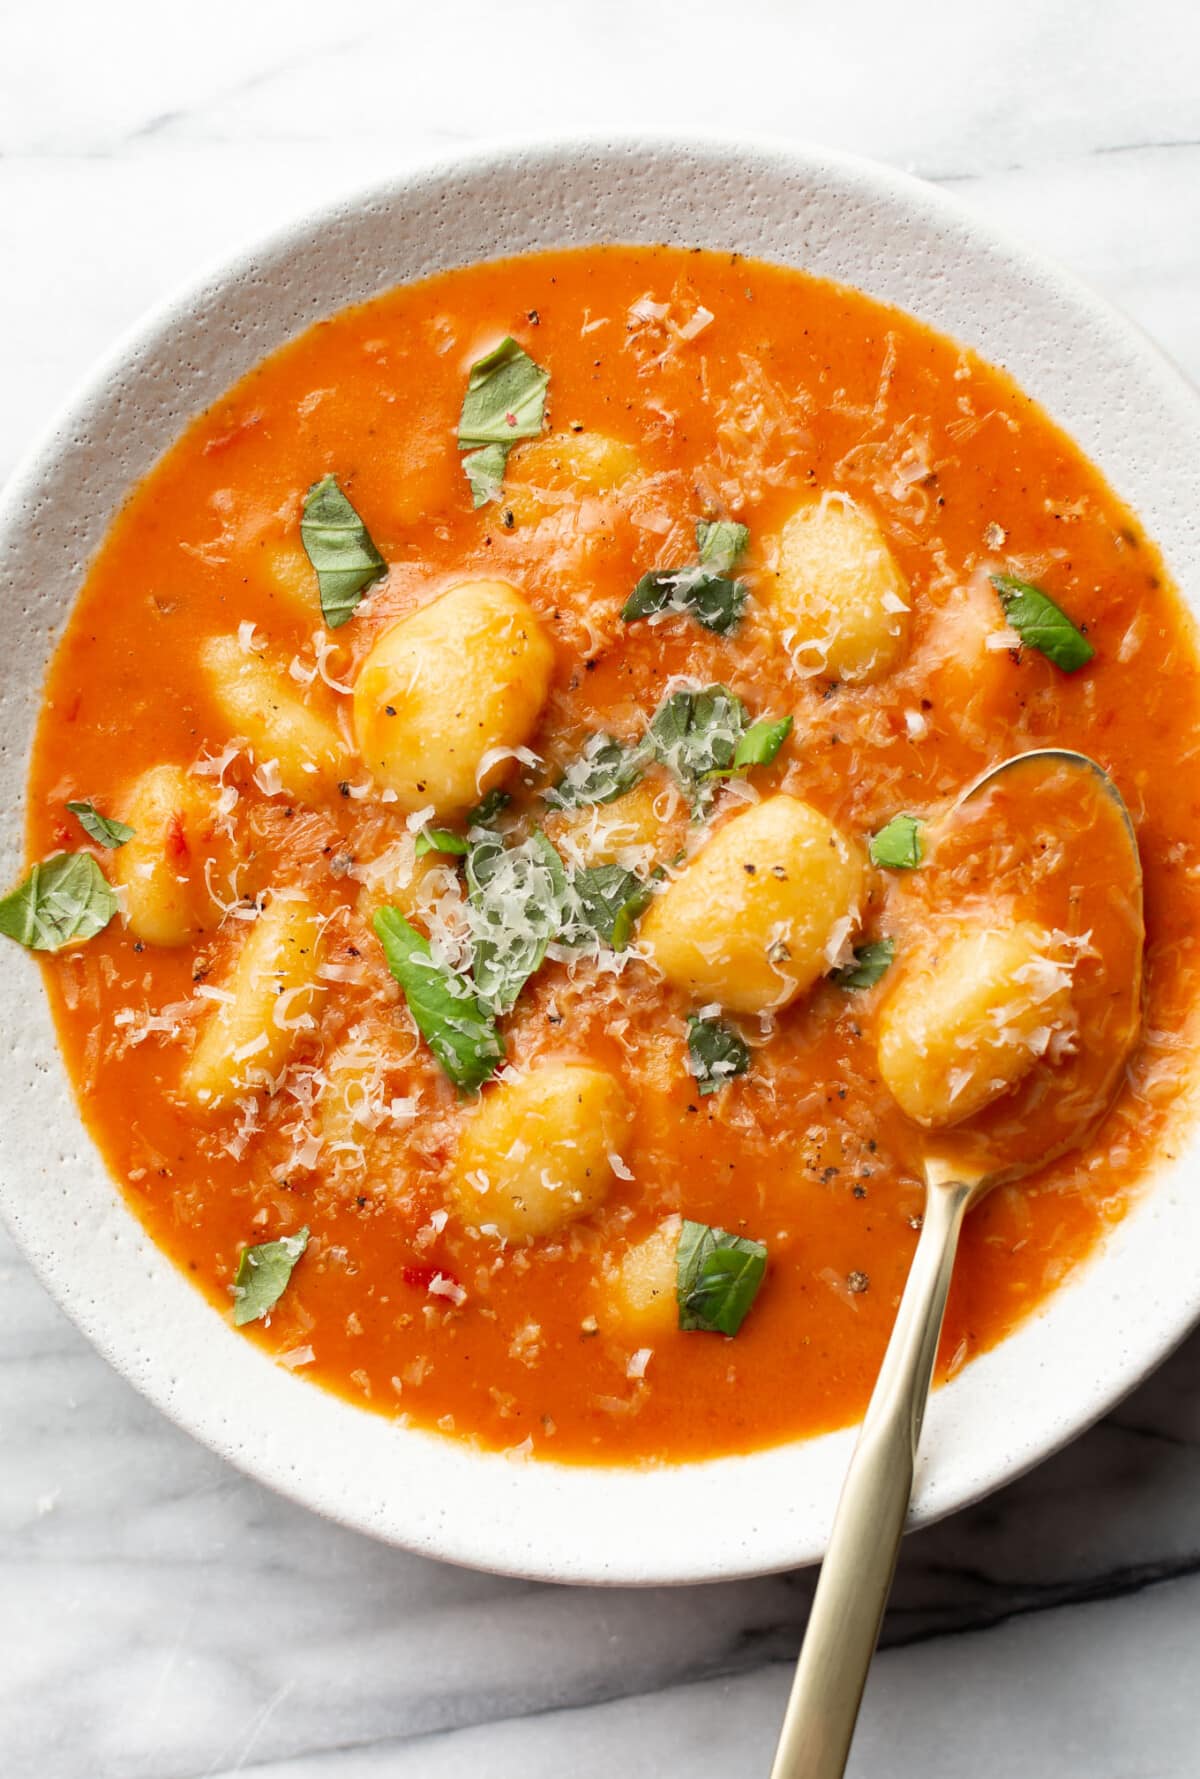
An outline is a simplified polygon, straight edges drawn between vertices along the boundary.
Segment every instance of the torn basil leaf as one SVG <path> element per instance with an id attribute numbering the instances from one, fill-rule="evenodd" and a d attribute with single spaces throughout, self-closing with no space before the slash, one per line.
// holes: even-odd
<path id="1" fill-rule="evenodd" d="M 1095 654 L 1094 647 L 1059 606 L 1040 587 L 1006 575 L 993 575 L 991 579 L 1010 627 L 1018 633 L 1023 644 L 1040 652 L 1064 672 L 1072 673 L 1092 660 Z"/>
<path id="2" fill-rule="evenodd" d="M 471 844 L 466 837 L 447 829 L 432 829 L 419 832 L 416 838 L 414 849 L 415 858 L 419 859 L 433 852 L 464 857 L 471 851 Z"/>
<path id="3" fill-rule="evenodd" d="M 753 1303 L 765 1275 L 768 1250 L 763 1243 L 730 1234 L 722 1229 L 685 1219 L 680 1236 L 676 1256 L 677 1278 L 678 1325 L 682 1331 L 709 1331 L 735 1336 Z"/>
<path id="4" fill-rule="evenodd" d="M 921 825 L 916 818 L 908 814 L 898 814 L 869 838 L 869 851 L 872 862 L 877 866 L 890 869 L 913 869 L 921 864 L 924 854 Z"/>
<path id="5" fill-rule="evenodd" d="M 596 939 L 616 950 L 624 949 L 634 921 L 648 903 L 650 888 L 633 872 L 614 863 L 583 868 L 573 873 L 570 885 L 575 901 L 569 921 L 568 942 L 581 943 Z M 614 939 L 619 926 L 624 937 L 619 946 Z"/>
<path id="6" fill-rule="evenodd" d="M 366 589 L 387 572 L 387 567 L 359 515 L 331 473 L 310 488 L 305 500 L 300 526 L 302 544 L 317 575 L 323 619 L 331 630 L 343 625 L 352 617 Z"/>
<path id="7" fill-rule="evenodd" d="M 894 957 L 894 943 L 889 937 L 854 947 L 853 962 L 831 972 L 830 979 L 837 987 L 855 990 L 869 988 L 879 982 L 889 969 Z"/>
<path id="8" fill-rule="evenodd" d="M 373 925 L 391 972 L 401 987 L 420 1032 L 449 1078 L 462 1090 L 475 1090 L 496 1071 L 505 1051 L 490 1011 L 481 1003 L 467 977 L 434 959 L 429 941 L 417 932 L 395 907 L 384 907 L 375 912 Z"/>
<path id="9" fill-rule="evenodd" d="M 473 973 L 476 991 L 482 1002 L 497 1014 L 509 1012 L 526 982 L 543 963 L 549 943 L 560 935 L 567 921 L 568 885 L 563 861 L 545 835 L 538 831 L 527 840 L 508 848 L 494 835 L 476 842 L 467 858 L 467 915 L 473 942 Z"/>
<path id="10" fill-rule="evenodd" d="M 749 592 L 742 582 L 729 578 L 729 571 L 745 549 L 749 536 L 748 527 L 730 521 L 700 522 L 696 528 L 699 559 L 695 564 L 677 569 L 655 569 L 642 576 L 622 608 L 621 617 L 630 623 L 670 609 L 691 613 L 701 625 L 722 636 L 735 628 L 743 612 Z"/>
<path id="11" fill-rule="evenodd" d="M 745 1073 L 750 1066 L 751 1054 L 743 1039 L 731 1028 L 718 1020 L 691 1015 L 688 1020 L 689 1069 L 702 1096 L 713 1094 L 735 1077 Z"/>
<path id="12" fill-rule="evenodd" d="M 580 756 L 567 767 L 557 784 L 545 792 L 545 800 L 551 807 L 560 808 L 605 804 L 613 801 L 635 785 L 642 777 L 646 750 L 644 744 L 627 744 L 603 732 L 590 736 Z"/>
<path id="13" fill-rule="evenodd" d="M 694 809 L 701 812 L 712 798 L 712 785 L 704 781 L 732 770 L 738 743 L 746 730 L 746 710 L 740 699 L 721 684 L 701 689 L 676 691 L 663 701 L 651 722 L 647 738 L 656 758 L 668 768 L 692 799 Z"/>
<path id="14" fill-rule="evenodd" d="M 134 837 L 135 830 L 123 823 L 100 814 L 91 801 L 73 801 L 66 804 L 67 810 L 76 816 L 88 837 L 103 847 L 110 850 L 118 849 Z"/>
<path id="15" fill-rule="evenodd" d="M 543 428 L 549 373 L 535 363 L 511 336 L 506 338 L 490 353 L 472 365 L 459 421 L 458 446 L 465 453 L 464 464 L 476 509 L 500 495 L 509 449 L 519 440 L 538 436 Z"/>
<path id="16" fill-rule="evenodd" d="M 462 466 L 471 490 L 473 507 L 477 509 L 492 501 L 498 501 L 501 497 L 509 447 L 494 444 L 472 451 L 463 457 Z"/>
<path id="17" fill-rule="evenodd" d="M 735 751 L 732 770 L 736 773 L 753 767 L 772 763 L 793 727 L 793 719 L 790 715 L 779 720 L 763 719 L 755 722 L 739 740 Z"/>
<path id="18" fill-rule="evenodd" d="M 476 828 L 489 826 L 512 802 L 511 794 L 501 788 L 494 788 L 485 795 L 480 802 L 469 811 L 465 819 L 465 824 L 469 832 Z"/>
<path id="19" fill-rule="evenodd" d="M 32 950 L 57 951 L 72 943 L 90 939 L 104 930 L 118 910 L 117 897 L 91 853 L 62 853 L 34 866 L 25 880 L 0 901 L 0 932 Z"/>
<path id="20" fill-rule="evenodd" d="M 538 436 L 542 430 L 549 373 L 534 362 L 511 335 L 471 367 L 459 421 L 458 442 L 461 451 L 496 443 L 508 446 L 520 439 Z"/>
<path id="21" fill-rule="evenodd" d="M 241 1326 L 268 1316 L 289 1284 L 294 1267 L 305 1251 L 309 1240 L 309 1230 L 304 1226 L 296 1234 L 242 1249 L 235 1276 L 233 1318 L 236 1325 Z"/>
<path id="22" fill-rule="evenodd" d="M 650 881 L 640 882 L 617 911 L 613 924 L 610 940 L 611 948 L 618 953 L 625 950 L 632 937 L 634 928 L 654 897 L 657 883 L 664 876 L 660 867 L 652 873 Z"/>

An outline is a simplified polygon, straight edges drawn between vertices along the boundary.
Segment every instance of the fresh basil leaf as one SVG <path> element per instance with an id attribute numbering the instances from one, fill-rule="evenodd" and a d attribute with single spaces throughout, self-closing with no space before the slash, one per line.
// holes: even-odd
<path id="1" fill-rule="evenodd" d="M 482 1005 L 467 978 L 434 959 L 429 944 L 393 906 L 376 911 L 373 923 L 390 970 L 401 987 L 418 1028 L 446 1074 L 460 1089 L 474 1090 L 493 1074 L 505 1051 L 490 1011 Z"/>
<path id="2" fill-rule="evenodd" d="M 755 722 L 738 741 L 733 760 L 733 771 L 738 772 L 755 766 L 772 764 L 793 726 L 793 717 L 789 715 L 779 720 L 763 719 Z"/>
<path id="3" fill-rule="evenodd" d="M 677 1283 L 678 1323 L 680 1330 L 718 1332 L 732 1337 L 738 1332 L 760 1288 L 766 1270 L 767 1250 L 764 1243 L 731 1235 L 724 1230 L 685 1219 L 677 1247 Z"/>
<path id="4" fill-rule="evenodd" d="M 746 710 L 740 699 L 725 687 L 717 684 L 698 690 L 681 690 L 670 695 L 660 706 L 650 724 L 647 740 L 656 757 L 669 769 L 689 795 L 695 811 L 701 812 L 712 799 L 712 786 L 704 781 L 732 769 L 738 743 L 746 730 Z"/>
<path id="5" fill-rule="evenodd" d="M 473 942 L 473 974 L 478 997 L 498 1015 L 510 1010 L 527 980 L 540 968 L 551 940 L 559 936 L 566 924 L 569 893 L 563 861 L 545 835 L 538 831 L 525 841 L 508 848 L 494 835 L 476 843 L 467 858 L 467 914 Z"/>
<path id="6" fill-rule="evenodd" d="M 642 777 L 645 754 L 644 744 L 627 744 L 603 732 L 590 736 L 579 758 L 568 766 L 557 784 L 545 792 L 545 800 L 551 807 L 560 808 L 605 804 L 613 801 L 635 785 Z"/>
<path id="7" fill-rule="evenodd" d="M 1095 648 L 1056 603 L 1041 588 L 1006 575 L 993 575 L 991 579 L 999 597 L 1007 622 L 1020 636 L 1023 644 L 1040 652 L 1064 672 L 1071 673 L 1093 660 Z"/>
<path id="8" fill-rule="evenodd" d="M 882 979 L 893 961 L 895 948 L 892 940 L 886 937 L 877 941 L 872 941 L 854 949 L 854 961 L 831 973 L 830 980 L 838 987 L 857 990 L 872 987 Z"/>
<path id="9" fill-rule="evenodd" d="M 417 860 L 432 852 L 465 857 L 471 851 L 471 843 L 466 837 L 447 829 L 433 829 L 420 831 L 415 840 L 414 853 Z"/>
<path id="10" fill-rule="evenodd" d="M 503 483 L 510 447 L 493 443 L 471 452 L 462 458 L 462 466 L 471 490 L 474 509 L 478 509 L 491 501 L 499 500 L 503 490 Z"/>
<path id="11" fill-rule="evenodd" d="M 294 1267 L 305 1251 L 309 1240 L 309 1230 L 304 1226 L 296 1234 L 258 1245 L 243 1247 L 235 1274 L 233 1319 L 236 1325 L 241 1326 L 263 1318 L 272 1310 L 289 1284 Z"/>
<path id="12" fill-rule="evenodd" d="M 921 826 L 917 818 L 907 814 L 898 814 L 869 838 L 869 851 L 872 862 L 877 866 L 892 869 L 913 869 L 921 864 L 924 854 Z"/>
<path id="13" fill-rule="evenodd" d="M 735 1077 L 745 1073 L 750 1065 L 751 1056 L 749 1048 L 736 1032 L 720 1021 L 691 1015 L 688 1020 L 689 1068 L 702 1096 L 712 1094 Z"/>
<path id="14" fill-rule="evenodd" d="M 723 520 L 713 522 L 701 521 L 696 524 L 696 536 L 700 563 L 717 576 L 726 576 L 742 556 L 749 542 L 749 529 L 744 524 Z"/>
<path id="15" fill-rule="evenodd" d="M 700 624 L 718 634 L 728 634 L 740 620 L 749 592 L 742 582 L 728 578 L 728 572 L 744 550 L 749 537 L 748 527 L 730 521 L 699 522 L 696 528 L 699 562 L 679 569 L 655 569 L 642 576 L 622 608 L 621 617 L 630 623 L 670 609 L 691 613 Z"/>
<path id="16" fill-rule="evenodd" d="M 626 935 L 636 915 L 628 913 L 631 902 L 644 907 L 646 886 L 637 874 L 614 863 L 578 869 L 573 874 L 569 883 L 574 896 L 566 942 L 583 943 L 596 939 L 616 949 L 614 935 L 619 920 Z"/>
<path id="17" fill-rule="evenodd" d="M 489 826 L 503 810 L 509 806 L 512 800 L 511 794 L 501 788 L 494 788 L 485 795 L 480 802 L 468 812 L 465 822 L 468 832 L 477 828 Z"/>
<path id="18" fill-rule="evenodd" d="M 461 451 L 496 444 L 507 447 L 521 439 L 535 437 L 542 432 L 549 373 L 533 361 L 512 337 L 506 337 L 493 351 L 472 365 L 459 421 L 458 442 Z"/>
<path id="19" fill-rule="evenodd" d="M 74 942 L 87 940 L 104 930 L 118 910 L 118 899 L 91 853 L 62 853 L 34 866 L 25 880 L 0 901 L 0 933 L 33 950 L 57 951 Z"/>
<path id="20" fill-rule="evenodd" d="M 329 629 L 341 627 L 351 618 L 367 588 L 387 572 L 387 567 L 357 512 L 331 473 L 308 489 L 300 523 L 301 541 L 317 576 L 323 618 Z"/>
<path id="21" fill-rule="evenodd" d="M 618 911 L 614 919 L 610 939 L 611 948 L 618 953 L 625 950 L 629 943 L 636 924 L 653 899 L 657 882 L 664 874 L 659 867 L 652 874 L 650 881 L 640 883 L 629 895 Z"/>
<path id="22" fill-rule="evenodd" d="M 123 823 L 100 814 L 91 801 L 67 802 L 66 809 L 77 817 L 86 834 L 99 845 L 111 850 L 118 849 L 134 837 L 135 830 Z"/>
<path id="23" fill-rule="evenodd" d="M 642 576 L 622 608 L 621 617 L 625 622 L 633 622 L 669 609 L 691 613 L 701 625 L 718 634 L 727 634 L 736 626 L 744 610 L 749 591 L 742 582 L 715 575 L 697 565 L 679 570 L 653 570 Z"/>

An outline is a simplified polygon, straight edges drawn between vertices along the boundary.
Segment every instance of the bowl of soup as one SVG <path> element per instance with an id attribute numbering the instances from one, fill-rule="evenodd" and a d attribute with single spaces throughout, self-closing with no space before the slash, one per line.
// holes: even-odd
<path id="1" fill-rule="evenodd" d="M 3 1211 L 47 1286 L 111 1361 L 182 1426 L 266 1483 L 346 1523 L 425 1554 L 533 1577 L 649 1584 L 761 1572 L 816 1559 L 916 1243 L 930 1131 L 964 1131 L 1069 1085 L 1091 1025 L 1104 923 L 1074 918 L 1105 869 L 1053 798 L 1020 811 L 1021 855 L 946 840 L 962 792 L 1000 759 L 1035 748 L 1079 749 L 1103 764 L 1129 807 L 1142 855 L 1146 911 L 1144 1028 L 1117 1099 L 1083 1148 L 994 1193 L 969 1221 L 950 1304 L 912 1514 L 920 1524 L 1006 1481 L 1088 1424 L 1162 1358 L 1200 1311 L 1193 1054 L 1200 1003 L 1200 660 L 1193 616 L 1200 552 L 1188 470 L 1200 441 L 1196 396 L 1120 316 L 938 192 L 883 168 L 811 148 L 655 142 L 520 146 L 428 168 L 304 220 L 203 280 L 139 326 L 52 425 L 5 493 L 0 556 L 10 640 L 3 671 Z"/>

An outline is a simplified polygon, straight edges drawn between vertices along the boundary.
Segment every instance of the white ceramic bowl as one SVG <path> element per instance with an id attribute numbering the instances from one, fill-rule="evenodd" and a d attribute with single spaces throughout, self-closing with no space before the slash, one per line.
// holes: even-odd
<path id="1" fill-rule="evenodd" d="M 122 497 L 187 423 L 263 355 L 319 317 L 398 282 L 483 258 L 566 244 L 662 241 L 733 249 L 847 281 L 916 315 L 1003 365 L 1065 426 L 1142 518 L 1184 590 L 1200 595 L 1195 465 L 1200 459 L 1200 401 L 1129 323 L 1061 272 L 996 235 L 943 193 L 881 167 L 808 147 L 649 141 L 579 143 L 478 153 L 407 176 L 299 223 L 197 284 L 144 321 L 90 379 L 15 475 L 0 506 L 0 594 L 8 642 L 0 674 L 0 882 L 17 871 L 26 761 L 46 660 L 91 556 Z M 78 1119 L 32 959 L 0 944 L 0 1016 L 8 1058 L 0 1087 L 0 1201 L 17 1239 L 53 1294 L 113 1364 L 181 1426 L 264 1482 L 338 1520 L 416 1551 L 498 1571 L 566 1581 L 650 1583 L 729 1577 L 803 1564 L 820 1556 L 853 1437 L 848 1431 L 746 1457 L 643 1471 L 516 1463 L 389 1423 L 293 1377 L 232 1331 L 142 1234 Z M 1152 1369 L 1200 1315 L 1200 1149 L 1194 1144 L 1158 1175 L 1093 1260 L 1005 1343 L 971 1365 L 931 1402 L 913 1511 L 917 1524 L 947 1513 L 1011 1478 L 1081 1430 Z"/>

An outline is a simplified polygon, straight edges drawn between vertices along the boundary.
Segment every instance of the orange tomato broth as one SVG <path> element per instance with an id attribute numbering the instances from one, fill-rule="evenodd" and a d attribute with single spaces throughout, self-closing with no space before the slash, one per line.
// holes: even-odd
<path id="1" fill-rule="evenodd" d="M 219 754 L 230 738 L 195 662 L 198 643 L 250 620 L 276 660 L 315 664 L 316 582 L 297 550 L 300 506 L 310 484 L 335 472 L 391 569 L 349 624 L 332 635 L 329 675 L 347 684 L 381 628 L 471 576 L 503 578 L 524 591 L 556 645 L 556 680 L 533 746 L 548 764 L 524 778 L 549 783 L 593 730 L 640 733 L 674 674 L 731 685 L 755 715 L 795 713 L 795 732 L 754 787 L 792 792 L 862 837 L 900 810 L 936 815 L 985 766 L 1048 742 L 1089 751 L 1112 771 L 1134 813 L 1143 853 L 1148 934 L 1145 1036 L 1099 1139 L 1019 1186 L 998 1189 L 968 1221 L 942 1344 L 942 1376 L 1000 1340 L 1089 1255 L 1178 1132 L 1196 1018 L 1200 916 L 1200 705 L 1193 628 L 1138 523 L 1069 440 L 1005 374 L 900 312 L 798 272 L 708 252 L 610 246 L 480 264 L 396 289 L 317 324 L 268 357 L 192 425 L 131 494 L 93 562 L 49 674 L 31 774 L 29 854 L 82 844 L 64 801 L 87 796 L 112 813 L 143 768 Z M 506 1249 L 440 1216 L 463 1105 L 422 1044 L 356 902 L 356 870 L 404 830 L 404 816 L 372 797 L 339 797 L 310 809 L 261 793 L 243 753 L 228 768 L 246 887 L 299 884 L 327 916 L 326 956 L 362 959 L 363 984 L 331 985 L 292 1059 L 294 1085 L 355 1020 L 381 1050 L 389 1093 L 420 1098 L 416 1122 L 365 1135 L 363 1157 L 312 1157 L 312 1114 L 287 1084 L 253 1114 L 197 1113 L 175 1095 L 182 1064 L 211 1003 L 193 998 L 196 977 L 220 983 L 245 924 L 229 919 L 182 951 L 138 948 L 122 924 L 43 965 L 63 1047 L 85 1119 L 136 1216 L 224 1314 L 241 1246 L 309 1227 L 313 1238 L 271 1320 L 246 1331 L 307 1376 L 385 1414 L 491 1446 L 576 1462 L 688 1460 L 819 1433 L 860 1415 L 884 1348 L 919 1228 L 921 1138 L 877 1079 L 872 1026 L 887 983 L 856 994 L 823 982 L 780 1015 L 770 1036 L 742 1020 L 754 1056 L 748 1074 L 701 1098 L 686 1067 L 685 1000 L 635 957 L 619 975 L 547 962 L 503 1022 L 509 1063 L 591 1056 L 618 1072 L 635 1111 L 634 1128 L 604 1208 L 554 1237 Z M 772 538 L 802 495 L 840 488 L 873 512 L 912 588 L 913 632 L 907 659 L 879 684 L 856 689 L 798 675 L 752 593 L 772 571 Z M 509 526 L 503 503 L 472 510 L 455 433 L 468 367 L 509 331 L 549 373 L 549 428 L 610 434 L 637 447 L 646 474 L 612 497 L 548 495 L 549 517 Z M 644 1377 L 629 1376 L 635 1337 L 607 1305 L 604 1260 L 675 1212 L 765 1240 L 768 1276 L 737 1338 L 674 1331 L 655 1339 Z M 619 608 L 642 572 L 694 559 L 694 521 L 717 513 L 749 525 L 747 618 L 725 639 L 683 617 L 625 626 Z M 1087 629 L 1098 658 L 1070 677 L 1033 650 L 966 653 L 960 625 L 966 590 L 1000 569 L 1040 583 Z M 903 874 L 876 873 L 866 930 L 886 933 Z M 467 1291 L 460 1307 L 427 1291 L 438 1270 Z M 317 678 L 304 695 L 329 713 L 349 703 Z M 542 805 L 517 779 L 517 811 Z M 726 795 L 713 823 L 745 805 Z"/>

